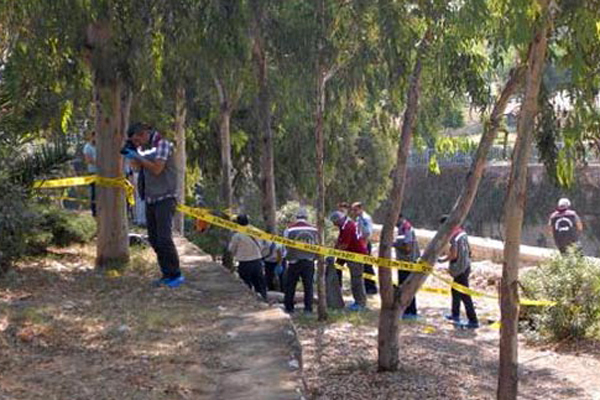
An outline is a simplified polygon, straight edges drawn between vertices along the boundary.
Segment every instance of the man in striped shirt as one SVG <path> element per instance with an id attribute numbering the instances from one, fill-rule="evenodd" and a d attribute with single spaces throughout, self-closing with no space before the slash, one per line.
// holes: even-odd
<path id="1" fill-rule="evenodd" d="M 149 125 L 140 123 L 131 124 L 127 132 L 128 139 L 138 150 L 128 149 L 123 152 L 124 156 L 131 161 L 132 167 L 140 169 L 140 179 L 142 183 L 141 197 L 145 198 L 146 204 L 146 219 L 149 241 L 156 254 L 163 277 L 154 283 L 158 286 L 164 285 L 175 288 L 185 282 L 180 270 L 178 253 L 172 238 L 172 220 L 177 204 L 177 196 L 176 187 L 178 171 L 174 160 L 174 147 L 172 143 L 162 138 L 160 134 Z M 142 146 L 147 150 L 141 151 Z"/>

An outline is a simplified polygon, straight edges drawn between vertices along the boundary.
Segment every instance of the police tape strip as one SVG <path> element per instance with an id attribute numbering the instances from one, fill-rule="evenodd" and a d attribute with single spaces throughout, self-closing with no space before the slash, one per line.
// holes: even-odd
<path id="1" fill-rule="evenodd" d="M 439 273 L 432 272 L 432 275 L 444 283 L 458 291 L 472 296 L 473 297 L 484 297 L 496 300 L 499 300 L 498 296 L 493 295 L 471 289 L 463 285 L 461 285 L 443 277 Z M 552 306 L 557 303 L 553 301 L 537 300 L 525 299 L 520 299 L 520 304 L 528 306 Z M 450 295 L 452 290 L 445 288 L 438 288 L 426 286 L 422 286 L 418 291 L 444 295 Z M 363 278 L 376 282 L 378 281 L 377 275 L 367 273 L 363 273 Z M 343 271 L 350 272 L 349 268 L 345 266 L 337 264 L 333 264 L 334 268 Z M 397 287 L 398 283 L 394 281 L 393 285 Z"/>
<path id="2" fill-rule="evenodd" d="M 251 226 L 242 226 L 231 221 L 212 215 L 209 210 L 189 207 L 190 206 L 180 205 L 176 208 L 181 212 L 195 218 L 201 219 L 211 224 L 234 231 L 246 234 L 253 237 L 271 242 L 275 242 L 283 245 L 323 256 L 340 258 L 352 262 L 377 265 L 381 267 L 384 267 L 422 273 L 431 273 L 432 267 L 424 263 L 414 263 L 387 259 L 360 254 L 352 252 L 333 249 L 323 246 L 304 243 L 273 234 L 268 233 Z"/>
<path id="3" fill-rule="evenodd" d="M 46 189 L 76 186 L 88 185 L 92 183 L 95 183 L 101 186 L 118 187 L 122 188 L 125 190 L 127 202 L 131 205 L 135 204 L 134 189 L 133 185 L 124 177 L 111 178 L 94 175 L 86 176 L 54 179 L 48 180 L 42 180 L 34 182 L 33 189 Z"/>
<path id="4" fill-rule="evenodd" d="M 469 288 L 465 286 L 454 282 L 449 279 L 444 277 L 437 273 L 433 272 L 432 275 L 444 283 L 450 286 L 454 289 L 462 293 L 470 295 L 474 297 L 484 297 L 496 300 L 498 300 L 499 296 L 477 291 Z M 519 304 L 526 306 L 553 306 L 557 304 L 555 301 L 543 300 L 535 300 L 523 298 L 519 300 Z"/>
<path id="5" fill-rule="evenodd" d="M 278 243 L 312 253 L 340 258 L 345 260 L 380 266 L 394 269 L 405 270 L 413 272 L 430 273 L 438 279 L 458 291 L 476 297 L 484 297 L 497 300 L 498 296 L 480 292 L 454 282 L 434 272 L 432 267 L 424 263 L 413 263 L 395 260 L 391 260 L 344 251 L 332 249 L 323 246 L 313 245 L 295 241 L 276 235 L 265 232 L 250 226 L 242 226 L 222 218 L 212 215 L 209 210 L 189 207 L 184 205 L 179 205 L 178 210 L 185 214 L 195 218 L 201 219 L 211 224 L 234 231 L 243 233 L 256 238 Z M 519 304 L 531 306 L 552 306 L 557 302 L 542 300 L 521 299 Z M 432 293 L 445 294 L 450 294 L 450 290 L 446 289 L 425 287 L 420 290 Z M 366 278 L 377 282 L 377 276 L 370 274 L 362 274 Z"/>
<path id="6" fill-rule="evenodd" d="M 445 278 L 434 272 L 432 266 L 425 263 L 414 263 L 377 257 L 329 248 L 318 245 L 313 245 L 288 239 L 274 234 L 270 234 L 250 226 L 242 226 L 223 218 L 214 215 L 207 209 L 194 208 L 183 205 L 178 205 L 177 209 L 184 214 L 207 222 L 214 225 L 230 230 L 243 233 L 253 237 L 282 244 L 286 246 L 325 256 L 340 258 L 345 260 L 395 269 L 421 273 L 431 274 L 457 291 L 476 297 L 485 297 L 498 300 L 498 296 L 476 291 Z M 35 182 L 33 187 L 39 189 L 86 185 L 96 183 L 102 186 L 121 187 L 126 191 L 127 201 L 131 204 L 135 203 L 133 186 L 125 177 L 111 178 L 92 175 L 80 177 L 62 178 Z M 533 306 L 554 306 L 556 302 L 544 300 L 521 299 L 519 304 Z M 422 291 L 441 294 L 449 294 L 451 290 L 438 288 L 422 287 Z M 371 274 L 364 274 L 365 278 L 377 281 L 376 276 Z"/>

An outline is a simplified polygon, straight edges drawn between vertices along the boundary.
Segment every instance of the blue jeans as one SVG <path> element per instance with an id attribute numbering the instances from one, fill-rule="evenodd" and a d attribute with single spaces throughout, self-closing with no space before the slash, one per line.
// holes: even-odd
<path id="1" fill-rule="evenodd" d="M 156 254 L 163 278 L 178 278 L 181 274 L 178 254 L 172 237 L 172 222 L 176 206 L 176 198 L 168 198 L 152 204 L 146 204 L 146 218 L 149 241 Z"/>

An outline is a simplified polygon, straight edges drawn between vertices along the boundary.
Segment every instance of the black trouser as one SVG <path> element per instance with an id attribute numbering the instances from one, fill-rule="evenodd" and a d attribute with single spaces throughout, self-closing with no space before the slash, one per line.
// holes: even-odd
<path id="1" fill-rule="evenodd" d="M 267 290 L 272 291 L 277 290 L 276 277 L 279 281 L 279 290 L 284 293 L 283 274 L 284 268 L 281 274 L 276 274 L 275 270 L 278 264 L 277 262 L 270 262 L 264 261 L 265 269 L 265 274 Z"/>
<path id="2" fill-rule="evenodd" d="M 404 310 L 404 315 L 417 315 L 416 296 L 415 295 L 412 300 L 408 307 Z M 411 272 L 409 271 L 402 270 L 398 270 L 398 285 L 400 285 L 407 279 Z"/>
<path id="3" fill-rule="evenodd" d="M 378 290 L 377 289 L 377 285 L 375 281 L 370 279 L 364 278 L 365 289 L 367 294 L 377 294 Z M 368 264 L 364 264 L 364 273 L 367 274 L 375 275 L 374 267 L 372 265 Z M 369 255 L 371 255 L 372 247 L 371 243 L 369 242 L 367 246 L 368 254 Z"/>
<path id="4" fill-rule="evenodd" d="M 336 273 L 338 274 L 339 280 L 339 284 L 341 288 L 343 285 L 343 281 L 342 283 L 343 277 L 343 270 L 341 269 L 337 269 L 336 267 Z M 335 263 L 341 267 L 343 267 L 347 262 L 347 261 L 343 259 L 337 258 L 335 261 Z"/>
<path id="5" fill-rule="evenodd" d="M 250 288 L 255 290 L 258 294 L 259 293 L 265 300 L 267 295 L 266 290 L 265 277 L 263 271 L 263 264 L 262 260 L 258 259 L 257 260 L 245 261 L 240 261 L 238 265 L 238 273 L 240 277 Z"/>
<path id="6" fill-rule="evenodd" d="M 314 264 L 314 260 L 299 260 L 293 263 L 289 262 L 286 272 L 285 283 L 285 290 L 284 303 L 286 311 L 290 312 L 294 310 L 294 302 L 296 287 L 299 280 L 301 277 L 304 291 L 304 299 L 305 311 L 312 312 L 313 292 Z"/>
<path id="7" fill-rule="evenodd" d="M 97 214 L 96 201 L 96 184 L 91 182 L 90 187 L 90 206 L 93 218 L 94 216 L 95 218 Z"/>
<path id="8" fill-rule="evenodd" d="M 151 204 L 146 204 L 146 210 L 147 228 L 149 241 L 157 256 L 159 266 L 164 278 L 175 278 L 181 276 L 178 254 L 172 236 L 172 222 L 176 206 L 176 198 L 168 198 Z"/>
<path id="9" fill-rule="evenodd" d="M 460 307 L 461 301 L 464 303 L 467 317 L 470 322 L 476 322 L 478 321 L 471 296 L 460 292 L 454 289 L 451 290 L 452 296 L 452 309 L 451 314 L 453 318 L 458 319 L 460 316 Z M 469 287 L 469 283 L 470 267 L 465 272 L 458 276 L 454 278 L 454 282 L 466 287 Z"/>

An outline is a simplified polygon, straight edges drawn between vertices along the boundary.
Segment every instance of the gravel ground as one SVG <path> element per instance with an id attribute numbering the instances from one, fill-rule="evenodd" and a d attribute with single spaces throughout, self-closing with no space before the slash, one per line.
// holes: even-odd
<path id="1" fill-rule="evenodd" d="M 358 315 L 345 312 L 333 315 L 327 324 L 319 324 L 314 318 L 295 317 L 303 350 L 304 373 L 308 388 L 308 397 L 314 399 L 495 399 L 496 388 L 499 330 L 490 324 L 499 318 L 495 300 L 478 299 L 475 304 L 484 327 L 474 331 L 457 329 L 442 318 L 450 306 L 450 297 L 424 293 L 417 296 L 419 312 L 424 318 L 420 322 L 402 323 L 400 329 L 400 370 L 393 373 L 380 373 L 376 372 L 377 354 L 377 340 L 378 296 L 370 297 L 370 311 Z M 553 400 L 576 399 L 593 400 L 600 399 L 600 381 L 595 376 L 600 367 L 600 352 L 598 346 L 560 351 L 527 345 L 522 338 L 520 348 L 520 399 L 536 399 Z M 473 281 L 480 288 L 494 294 L 495 278 L 501 267 L 485 262 L 474 266 Z M 430 280 L 427 285 L 441 287 L 437 282 Z"/>

